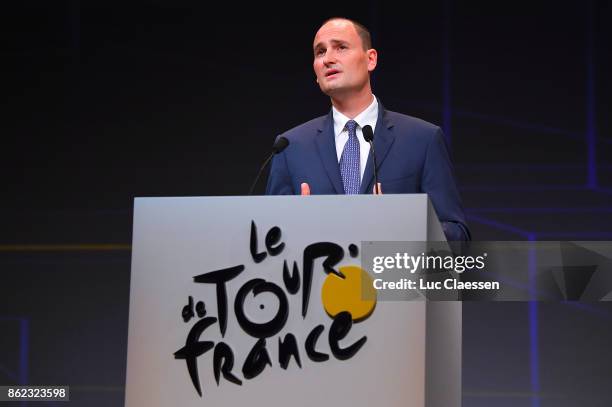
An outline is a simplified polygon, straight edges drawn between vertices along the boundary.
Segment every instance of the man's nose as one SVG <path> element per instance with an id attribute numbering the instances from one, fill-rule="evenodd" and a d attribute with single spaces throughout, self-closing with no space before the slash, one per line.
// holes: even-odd
<path id="1" fill-rule="evenodd" d="M 335 63 L 336 62 L 336 58 L 334 53 L 332 50 L 328 50 L 325 54 L 323 58 L 323 62 L 325 66 L 330 65 Z"/>

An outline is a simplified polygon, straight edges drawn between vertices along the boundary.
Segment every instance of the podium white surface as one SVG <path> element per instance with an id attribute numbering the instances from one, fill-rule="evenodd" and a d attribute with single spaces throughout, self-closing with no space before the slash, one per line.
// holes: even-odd
<path id="1" fill-rule="evenodd" d="M 126 407 L 199 406 L 365 406 L 457 407 L 461 406 L 461 302 L 378 301 L 368 318 L 353 323 L 347 335 L 338 342 L 342 348 L 368 337 L 352 358 L 339 361 L 330 348 L 330 328 L 333 321 L 322 305 L 321 292 L 325 279 L 337 276 L 325 274 L 321 257 L 314 261 L 308 305 L 304 317 L 304 290 L 305 248 L 325 241 L 343 249 L 343 256 L 335 267 L 360 266 L 360 259 L 349 250 L 351 243 L 360 249 L 362 241 L 444 241 L 444 235 L 426 194 L 405 195 L 209 197 L 170 198 L 136 198 L 134 213 L 126 396 Z M 252 279 L 262 279 L 279 287 L 287 301 L 287 319 L 278 332 L 264 339 L 270 361 L 256 377 L 246 378 L 242 368 L 258 339 L 248 334 L 238 320 L 236 295 Z M 195 359 L 201 396 L 197 392 L 185 359 L 176 358 L 175 353 L 184 347 L 191 330 L 201 318 L 196 314 L 185 323 L 182 313 L 191 295 L 194 309 L 199 301 L 203 301 L 207 317 L 217 319 L 195 339 L 214 344 Z M 267 292 L 254 296 L 251 291 L 244 301 L 244 315 L 253 323 L 264 324 L 280 314 L 282 306 L 278 296 Z M 223 337 L 219 316 L 218 285 L 194 282 L 194 276 L 241 265 L 245 268 L 224 284 L 227 297 L 226 329 Z M 231 383 L 221 373 L 219 384 L 214 380 L 213 357 L 221 341 L 230 348 L 234 358 L 231 372 L 242 384 Z M 292 357 L 284 370 L 280 365 L 279 344 L 290 332 L 296 339 L 301 368 Z M 305 351 L 308 336 L 318 324 L 324 326 L 316 344 L 316 351 L 330 356 L 326 361 L 313 361 Z M 295 261 L 301 282 L 297 292 L 291 293 L 283 276 L 285 260 L 291 272 Z M 269 247 L 282 252 L 275 254 L 266 249 L 266 233 L 274 227 L 280 228 L 280 238 L 269 237 Z M 252 251 L 252 224 L 256 225 L 257 247 Z M 265 258 L 255 263 L 253 252 Z"/>

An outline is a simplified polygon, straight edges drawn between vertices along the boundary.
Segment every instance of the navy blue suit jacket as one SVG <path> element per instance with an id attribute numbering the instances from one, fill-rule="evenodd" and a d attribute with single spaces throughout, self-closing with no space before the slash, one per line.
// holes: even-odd
<path id="1" fill-rule="evenodd" d="M 379 180 L 383 194 L 416 193 L 427 193 L 432 202 L 448 240 L 470 240 L 470 234 L 465 221 L 464 212 L 454 178 L 452 166 L 441 129 L 434 125 L 413 117 L 385 110 L 379 100 L 379 113 L 374 135 L 374 141 Z M 296 127 L 281 135 L 289 139 L 289 145 L 284 151 L 274 156 L 272 163 L 266 191 L 267 195 L 281 195 L 300 194 L 302 182 L 308 183 L 312 194 L 344 194 L 336 150 L 332 111 L 328 114 L 314 119 Z M 360 194 L 372 194 L 374 182 L 373 158 L 370 152 L 362 181 Z"/>

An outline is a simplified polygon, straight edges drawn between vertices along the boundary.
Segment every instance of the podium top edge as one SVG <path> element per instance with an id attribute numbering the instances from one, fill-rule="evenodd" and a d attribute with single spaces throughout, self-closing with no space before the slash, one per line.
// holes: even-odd
<path id="1" fill-rule="evenodd" d="M 340 199 L 338 198 L 347 199 L 398 199 L 396 198 L 404 199 L 407 197 L 412 197 L 421 199 L 428 196 L 424 193 L 414 193 L 412 194 L 390 194 L 379 196 L 369 194 L 349 195 L 340 195 L 336 194 L 322 195 L 312 195 L 303 197 L 299 195 L 256 195 L 250 196 L 246 195 L 222 196 L 174 196 L 152 197 L 134 197 L 134 202 L 160 200 L 201 200 L 234 199 L 238 200 L 249 199 Z"/>

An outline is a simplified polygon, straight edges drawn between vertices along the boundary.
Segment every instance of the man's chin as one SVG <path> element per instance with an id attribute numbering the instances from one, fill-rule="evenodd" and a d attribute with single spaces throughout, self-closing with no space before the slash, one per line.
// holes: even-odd
<path id="1" fill-rule="evenodd" d="M 327 95 L 331 97 L 336 96 L 342 94 L 346 92 L 345 88 L 339 85 L 335 84 L 330 84 L 327 86 L 322 86 L 320 87 L 322 92 Z"/>

